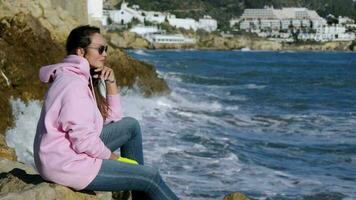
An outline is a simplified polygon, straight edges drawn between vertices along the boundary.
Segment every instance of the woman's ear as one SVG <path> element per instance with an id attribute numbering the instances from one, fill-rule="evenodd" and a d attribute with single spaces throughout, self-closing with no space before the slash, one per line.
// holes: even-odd
<path id="1" fill-rule="evenodd" d="M 84 57 L 85 55 L 85 50 L 82 48 L 80 47 L 76 49 L 76 54 L 79 56 Z"/>

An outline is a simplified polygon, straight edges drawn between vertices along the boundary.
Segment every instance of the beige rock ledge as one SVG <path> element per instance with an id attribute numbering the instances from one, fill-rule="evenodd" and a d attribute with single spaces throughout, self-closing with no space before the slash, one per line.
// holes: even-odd
<path id="1" fill-rule="evenodd" d="M 109 200 L 113 199 L 124 200 L 131 199 L 130 193 L 119 192 L 114 194 L 114 195 L 110 192 L 79 191 L 75 191 L 67 187 L 52 183 L 46 181 L 41 178 L 32 167 L 25 165 L 21 163 L 1 158 L 0 157 L 0 200 L 26 200 L 30 199 L 43 200 Z"/>
<path id="2" fill-rule="evenodd" d="M 230 194 L 225 196 L 224 199 L 225 200 L 249 200 L 249 198 L 243 194 L 239 192 L 234 192 L 236 193 L 232 193 Z"/>

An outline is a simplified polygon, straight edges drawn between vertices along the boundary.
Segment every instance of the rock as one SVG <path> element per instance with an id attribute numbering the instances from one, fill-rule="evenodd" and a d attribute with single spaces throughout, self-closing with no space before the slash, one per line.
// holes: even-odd
<path id="1" fill-rule="evenodd" d="M 64 42 L 69 31 L 73 28 L 79 25 L 88 23 L 87 6 L 87 1 L 58 1 L 44 0 L 34 1 L 12 0 L 2 0 L 0 4 L 0 18 L 5 16 L 10 17 L 20 12 L 27 14 L 30 14 L 39 20 L 42 24 L 45 27 L 49 30 L 51 30 L 51 38 L 63 42 Z"/>
<path id="2" fill-rule="evenodd" d="M 37 174 L 37 172 L 30 166 L 23 164 L 19 162 L 8 160 L 0 157 L 0 173 L 5 173 L 9 172 L 15 168 L 20 169 L 24 171 L 28 174 L 34 175 L 32 174 Z"/>
<path id="3" fill-rule="evenodd" d="M 14 149 L 7 146 L 4 135 L 0 134 L 0 157 L 15 161 L 17 160 L 17 158 L 16 153 Z"/>
<path id="4" fill-rule="evenodd" d="M 0 157 L 15 161 L 17 160 L 17 158 L 16 153 L 14 149 L 7 146 L 0 146 Z"/>
<path id="5" fill-rule="evenodd" d="M 110 33 L 108 34 L 110 38 L 109 41 L 113 46 L 120 48 L 133 48 L 137 49 L 144 48 L 148 48 L 149 46 L 149 42 L 141 37 L 135 33 L 124 31 L 124 32 L 120 34 L 116 33 Z"/>
<path id="6" fill-rule="evenodd" d="M 0 89 L 1 93 L 0 98 L 0 191 L 0 199 L 89 199 L 113 199 L 111 192 L 80 192 L 74 191 L 66 187 L 45 181 L 30 167 L 17 162 L 10 161 L 17 159 L 14 149 L 8 147 L 4 137 L 5 130 L 13 125 L 14 115 L 13 117 L 10 102 L 10 98 L 19 98 L 26 103 L 29 100 L 42 99 L 46 90 L 48 85 L 41 83 L 38 78 L 38 72 L 40 67 L 44 65 L 56 63 L 64 58 L 65 52 L 62 38 L 66 38 L 72 28 L 75 20 L 66 18 L 70 16 L 69 15 L 52 11 L 43 12 L 39 10 L 49 7 L 50 0 L 42 0 L 38 3 L 32 4 L 36 1 L 30 1 L 31 6 L 26 5 L 23 1 L 18 0 L 13 1 L 5 0 L 0 3 L 0 54 Z M 137 85 L 144 96 L 148 96 L 156 94 L 169 92 L 169 88 L 162 78 L 159 78 L 153 66 L 133 59 L 124 52 L 117 49 L 111 49 L 111 56 L 108 63 L 115 71 L 117 75 L 119 84 L 128 88 L 133 88 Z M 130 193 L 124 192 L 115 192 L 114 199 L 131 199 Z M 38 20 L 30 14 L 29 9 L 34 9 L 33 15 L 40 16 Z M 46 15 L 57 15 L 51 20 L 46 19 Z M 59 12 L 65 12 L 59 8 Z M 2 12 L 5 7 L 6 12 Z"/>
<path id="7" fill-rule="evenodd" d="M 75 191 L 67 187 L 45 181 L 37 174 L 34 169 L 21 163 L 15 162 L 0 158 L 0 199 L 5 200 L 23 200 L 31 199 L 42 200 L 60 199 L 73 200 L 112 200 L 112 193 L 110 192 L 77 191 Z"/>
<path id="8" fill-rule="evenodd" d="M 225 196 L 224 199 L 225 200 L 249 200 L 249 198 L 243 194 L 239 192 L 234 192 L 236 193 L 232 193 L 230 194 Z"/>
<path id="9" fill-rule="evenodd" d="M 57 15 L 57 10 L 45 10 L 45 19 L 54 27 L 52 28 L 57 28 L 63 26 L 65 26 L 65 22 L 63 21 L 62 20 L 58 14 Z M 51 30 L 53 29 L 48 29 Z"/>
<path id="10" fill-rule="evenodd" d="M 145 63 L 134 59 L 129 56 L 124 52 L 118 49 L 114 49 L 109 51 L 108 60 L 108 65 L 114 70 L 117 81 L 120 86 L 138 90 L 138 92 L 142 94 L 147 97 L 155 95 L 164 95 L 169 94 L 170 90 L 163 78 L 159 78 L 154 66 Z"/>
<path id="11" fill-rule="evenodd" d="M 107 9 L 112 10 L 117 9 L 122 0 L 107 0 L 105 1 L 104 2 L 104 9 Z"/>
<path id="12" fill-rule="evenodd" d="M 11 97 L 20 99 L 26 102 L 29 100 L 42 99 L 46 90 L 48 85 L 41 83 L 38 77 L 39 68 L 44 65 L 57 63 L 65 57 L 65 52 L 63 43 L 53 39 L 50 32 L 47 28 L 42 25 L 46 22 L 41 22 L 29 14 L 19 13 L 13 16 L 0 18 L 0 89 L 3 95 L 0 95 L 0 134 L 4 134 L 6 129 L 11 126 L 13 122 L 13 118 L 9 101 Z M 128 88 L 135 88 L 145 96 L 149 96 L 161 94 L 166 94 L 170 91 L 167 85 L 163 79 L 159 78 L 154 67 L 143 62 L 135 60 L 119 49 L 110 48 L 108 60 L 108 65 L 114 69 L 119 85 Z M 7 158 L 13 159 L 11 150 L 2 149 L 2 155 L 6 155 Z M 11 83 L 9 86 L 2 73 L 6 75 L 6 77 Z"/>

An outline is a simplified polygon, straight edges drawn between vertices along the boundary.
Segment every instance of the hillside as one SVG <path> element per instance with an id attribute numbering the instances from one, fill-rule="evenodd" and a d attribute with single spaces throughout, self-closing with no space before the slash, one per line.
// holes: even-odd
<path id="1" fill-rule="evenodd" d="M 316 10 L 320 16 L 324 17 L 330 13 L 336 16 L 347 16 L 356 20 L 356 1 L 350 0 L 218 0 L 192 0 L 188 1 L 182 0 L 125 0 L 131 4 L 129 5 L 138 4 L 143 10 L 166 11 L 173 13 L 178 17 L 189 17 L 197 19 L 205 14 L 207 14 L 218 20 L 221 29 L 228 25 L 228 20 L 233 17 L 237 17 L 241 15 L 244 9 L 249 8 L 262 8 L 266 5 L 274 6 L 275 8 L 288 7 L 306 7 L 313 10 Z"/>

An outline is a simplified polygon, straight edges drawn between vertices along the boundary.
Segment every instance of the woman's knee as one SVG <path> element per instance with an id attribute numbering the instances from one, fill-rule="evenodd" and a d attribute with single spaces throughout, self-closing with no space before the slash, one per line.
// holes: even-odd
<path id="1" fill-rule="evenodd" d="M 130 117 L 125 117 L 122 119 L 126 122 L 125 123 L 128 127 L 134 134 L 139 134 L 140 132 L 140 125 L 138 121 L 139 120 L 134 119 L 136 118 Z"/>
<path id="2" fill-rule="evenodd" d="M 149 175 L 150 180 L 154 181 L 155 183 L 159 184 L 162 179 L 162 178 L 158 169 L 153 167 L 145 166 L 145 167 L 148 172 L 147 174 Z"/>

